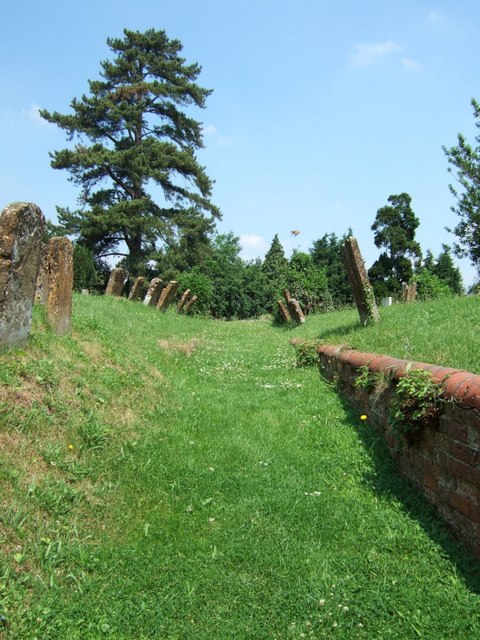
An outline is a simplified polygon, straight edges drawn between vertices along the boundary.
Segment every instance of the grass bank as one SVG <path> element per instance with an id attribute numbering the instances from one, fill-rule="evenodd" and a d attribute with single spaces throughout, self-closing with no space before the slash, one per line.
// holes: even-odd
<path id="1" fill-rule="evenodd" d="M 340 339 L 346 326 L 357 336 L 352 315 L 310 317 L 306 326 L 292 332 L 272 326 L 268 320 L 227 323 L 160 313 L 122 299 L 75 297 L 73 335 L 59 339 L 46 330 L 40 308 L 36 312 L 34 332 L 29 349 L 0 357 L 0 538 L 3 553 L 0 565 L 1 638 L 77 640 L 112 638 L 116 640 L 244 638 L 473 638 L 480 622 L 479 565 L 453 541 L 422 499 L 397 476 L 382 442 L 319 378 L 316 369 L 297 369 L 289 337 L 319 337 L 337 332 Z"/>
<path id="2" fill-rule="evenodd" d="M 309 317 L 305 325 L 295 330 L 295 335 L 307 339 L 317 340 L 323 343 L 344 344 L 356 349 L 371 352 L 381 353 L 404 359 L 422 361 L 466 370 L 480 374 L 480 332 L 476 329 L 480 315 L 480 296 L 448 298 L 380 308 L 381 322 L 364 328 L 360 325 L 357 311 L 352 309 L 334 313 Z"/>

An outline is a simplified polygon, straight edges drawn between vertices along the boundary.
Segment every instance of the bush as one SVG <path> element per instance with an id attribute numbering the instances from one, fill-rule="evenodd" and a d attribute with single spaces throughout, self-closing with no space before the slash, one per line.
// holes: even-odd
<path id="1" fill-rule="evenodd" d="M 73 287 L 75 291 L 79 292 L 83 289 L 86 289 L 90 291 L 96 288 L 99 283 L 99 280 L 95 265 L 93 254 L 88 248 L 79 244 L 74 245 L 73 258 Z"/>

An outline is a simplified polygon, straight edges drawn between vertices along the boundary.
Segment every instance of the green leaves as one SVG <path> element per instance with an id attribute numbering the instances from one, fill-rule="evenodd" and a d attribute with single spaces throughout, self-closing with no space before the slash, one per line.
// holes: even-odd
<path id="1" fill-rule="evenodd" d="M 169 40 L 164 31 L 150 29 L 143 33 L 124 30 L 124 38 L 108 39 L 107 43 L 116 57 L 111 61 L 102 61 L 101 79 L 89 82 L 90 93 L 70 102 L 73 113 L 67 115 L 41 110 L 42 117 L 66 131 L 68 140 L 78 139 L 76 146 L 51 153 L 53 169 L 66 169 L 70 174 L 70 180 L 81 188 L 80 201 L 83 207 L 77 214 L 77 233 L 94 252 L 96 258 L 115 253 L 119 241 L 126 243 L 130 255 L 129 263 L 137 268 L 151 257 L 152 247 L 166 237 L 157 230 L 167 227 L 175 234 L 177 216 L 170 216 L 169 209 L 189 211 L 193 205 L 197 214 L 220 218 L 220 210 L 210 201 L 212 183 L 195 157 L 195 151 L 203 146 L 201 124 L 183 112 L 182 108 L 192 105 L 202 109 L 211 91 L 195 84 L 201 69 L 197 63 L 187 65 L 179 54 L 183 45 L 177 40 Z M 148 191 L 151 185 L 160 186 L 165 202 L 157 203 Z"/>

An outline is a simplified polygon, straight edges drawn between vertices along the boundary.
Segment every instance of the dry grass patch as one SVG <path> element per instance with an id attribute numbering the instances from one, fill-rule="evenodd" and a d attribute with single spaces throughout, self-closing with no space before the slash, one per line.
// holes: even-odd
<path id="1" fill-rule="evenodd" d="M 173 340 L 160 339 L 156 342 L 158 346 L 168 352 L 173 352 L 180 353 L 188 357 L 190 357 L 198 346 L 199 340 L 195 339 L 185 342 L 181 342 Z"/>

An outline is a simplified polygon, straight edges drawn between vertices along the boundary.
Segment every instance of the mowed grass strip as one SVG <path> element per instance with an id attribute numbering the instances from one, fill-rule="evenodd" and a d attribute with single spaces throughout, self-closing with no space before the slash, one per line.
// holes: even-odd
<path id="1" fill-rule="evenodd" d="M 75 297 L 74 334 L 62 340 L 45 331 L 39 309 L 31 347 L 24 353 L 2 357 L 3 422 L 0 433 L 10 444 L 2 453 L 2 515 L 0 535 L 6 546 L 0 586 L 6 625 L 0 637 L 77 639 L 212 638 L 473 638 L 480 622 L 478 563 L 451 539 L 428 505 L 398 476 L 378 435 L 341 401 L 314 369 L 297 369 L 289 337 L 305 333 L 305 327 L 289 333 L 266 320 L 226 323 L 162 313 L 122 300 Z M 334 320 L 325 316 L 308 319 L 309 331 L 317 323 Z M 12 407 L 10 399 L 23 392 L 23 406 Z M 13 456 L 23 451 L 29 454 L 29 465 Z"/>

